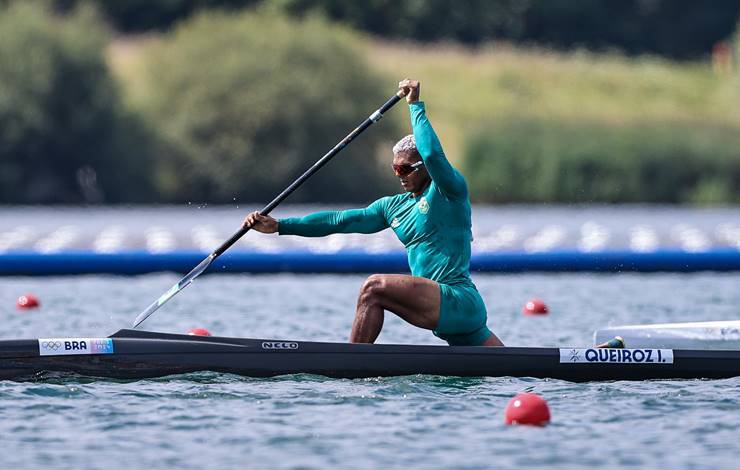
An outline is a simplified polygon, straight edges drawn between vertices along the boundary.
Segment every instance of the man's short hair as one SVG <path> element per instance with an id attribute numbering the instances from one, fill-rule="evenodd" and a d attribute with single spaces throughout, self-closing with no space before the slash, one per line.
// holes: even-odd
<path id="1" fill-rule="evenodd" d="M 394 145 L 393 150 L 393 154 L 396 155 L 400 153 L 408 153 L 414 155 L 418 155 L 418 151 L 416 146 L 415 139 L 413 134 L 409 134 L 401 139 Z"/>

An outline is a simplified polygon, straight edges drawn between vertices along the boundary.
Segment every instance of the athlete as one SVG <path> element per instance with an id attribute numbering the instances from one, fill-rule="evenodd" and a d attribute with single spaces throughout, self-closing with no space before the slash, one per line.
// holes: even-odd
<path id="1" fill-rule="evenodd" d="M 316 237 L 337 233 L 375 233 L 390 227 L 405 246 L 412 275 L 392 274 L 373 274 L 364 282 L 359 295 L 350 341 L 360 343 L 374 343 L 382 328 L 385 310 L 391 311 L 412 325 L 433 331 L 435 335 L 452 345 L 503 346 L 502 342 L 486 327 L 487 315 L 485 305 L 469 274 L 472 235 L 471 224 L 471 206 L 465 179 L 446 159 L 439 141 L 426 115 L 424 102 L 420 101 L 420 85 L 418 81 L 406 79 L 398 83 L 409 104 L 413 134 L 402 138 L 393 148 L 393 169 L 405 193 L 381 198 L 365 208 L 340 211 L 324 211 L 297 218 L 276 219 L 253 212 L 245 219 L 244 224 L 260 232 Z"/>

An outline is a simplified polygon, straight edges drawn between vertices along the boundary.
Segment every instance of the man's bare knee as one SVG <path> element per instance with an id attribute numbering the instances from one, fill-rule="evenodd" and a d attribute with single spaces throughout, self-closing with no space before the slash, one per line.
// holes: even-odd
<path id="1" fill-rule="evenodd" d="M 360 295 L 360 301 L 363 303 L 375 303 L 379 301 L 380 297 L 385 290 L 387 285 L 387 281 L 383 275 L 375 274 L 368 277 L 361 288 Z"/>

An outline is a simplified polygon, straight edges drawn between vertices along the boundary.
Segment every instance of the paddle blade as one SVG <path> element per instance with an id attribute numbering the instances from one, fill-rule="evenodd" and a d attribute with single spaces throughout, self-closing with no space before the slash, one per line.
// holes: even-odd
<path id="1" fill-rule="evenodd" d="M 214 258 L 214 256 L 210 255 L 200 263 L 183 278 L 158 299 L 137 316 L 133 324 L 134 329 L 174 296 L 188 286 L 192 281 L 206 270 L 210 265 Z"/>

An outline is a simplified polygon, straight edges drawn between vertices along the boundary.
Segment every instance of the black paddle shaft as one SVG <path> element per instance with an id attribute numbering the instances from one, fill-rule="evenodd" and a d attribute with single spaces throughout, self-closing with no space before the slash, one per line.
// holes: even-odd
<path id="1" fill-rule="evenodd" d="M 404 94 L 401 90 L 399 93 L 391 98 L 380 108 L 373 113 L 362 123 L 289 186 L 264 208 L 259 212 L 263 215 L 267 215 L 303 183 L 352 141 L 356 137 L 371 125 L 381 119 L 384 113 L 399 101 Z M 136 317 L 133 324 L 135 328 L 150 316 L 171 298 L 190 284 L 194 279 L 207 270 L 212 262 L 232 245 L 251 228 L 242 225 L 242 228 L 233 235 L 223 244 L 200 263 L 183 278 Z"/>
<path id="2" fill-rule="evenodd" d="M 365 130 L 373 124 L 381 119 L 384 113 L 391 109 L 404 95 L 400 92 L 391 98 L 350 133 L 276 197 L 260 211 L 260 215 L 267 215 L 281 203 L 309 178 L 314 174 Z M 210 258 L 214 259 L 222 254 L 250 230 L 250 227 L 243 226 L 238 231 L 213 252 Z"/>

